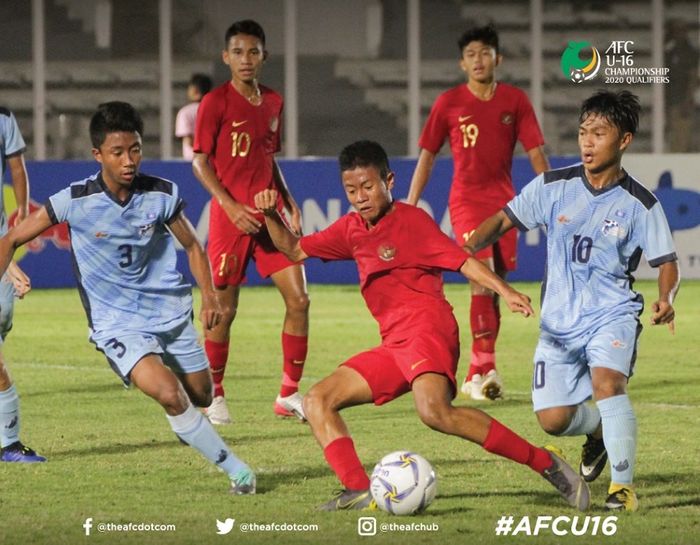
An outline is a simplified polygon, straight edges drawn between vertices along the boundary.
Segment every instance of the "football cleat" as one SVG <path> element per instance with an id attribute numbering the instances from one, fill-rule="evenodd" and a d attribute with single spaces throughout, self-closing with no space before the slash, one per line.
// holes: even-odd
<path id="1" fill-rule="evenodd" d="M 231 494 L 238 495 L 252 495 L 256 493 L 256 475 L 248 468 L 236 472 L 231 479 L 231 487 L 229 491 Z"/>
<path id="2" fill-rule="evenodd" d="M 276 415 L 283 417 L 296 417 L 302 421 L 306 421 L 302 403 L 303 397 L 300 393 L 296 392 L 286 397 L 277 396 L 273 409 Z"/>
<path id="3" fill-rule="evenodd" d="M 639 504 L 636 494 L 631 485 L 626 485 L 628 486 L 611 484 L 609 490 L 609 495 L 606 500 L 605 507 L 609 510 L 623 510 L 633 512 L 638 510 Z"/>
<path id="4" fill-rule="evenodd" d="M 24 445 L 21 442 L 17 441 L 9 445 L 0 449 L 0 461 L 5 462 L 34 463 L 45 462 L 46 458 L 37 454 L 34 450 Z"/>
<path id="5" fill-rule="evenodd" d="M 590 506 L 590 491 L 587 483 L 577 472 L 566 463 L 560 450 L 552 446 L 543 447 L 548 450 L 552 461 L 552 465 L 542 473 L 543 477 L 558 490 L 562 497 L 572 506 L 584 512 Z"/>
<path id="6" fill-rule="evenodd" d="M 496 370 L 492 368 L 484 377 L 480 374 L 474 374 L 469 381 L 465 380 L 461 387 L 461 390 L 463 394 L 475 400 L 495 400 L 503 397 L 503 387 L 501 378 Z"/>
<path id="7" fill-rule="evenodd" d="M 319 506 L 317 509 L 321 511 L 353 510 L 376 510 L 377 506 L 369 490 L 354 490 L 342 489 L 328 502 Z"/>
<path id="8" fill-rule="evenodd" d="M 606 464 L 608 455 L 602 438 L 598 439 L 587 433 L 587 439 L 582 448 L 581 460 L 579 470 L 580 473 L 586 482 L 592 482 L 600 475 Z"/>
<path id="9" fill-rule="evenodd" d="M 215 396 L 211 405 L 204 409 L 204 413 L 212 424 L 217 425 L 224 425 L 229 424 L 232 422 L 228 408 L 224 396 Z"/>

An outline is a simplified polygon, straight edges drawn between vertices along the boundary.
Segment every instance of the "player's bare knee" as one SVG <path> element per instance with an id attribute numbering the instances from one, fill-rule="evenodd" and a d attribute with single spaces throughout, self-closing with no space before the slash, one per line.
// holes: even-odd
<path id="1" fill-rule="evenodd" d="M 230 327 L 236 316 L 237 312 L 237 306 L 225 304 L 221 306 L 221 322 L 228 325 Z"/>
<path id="2" fill-rule="evenodd" d="M 322 411 L 324 407 L 325 395 L 316 387 L 312 387 L 304 396 L 302 400 L 303 409 L 307 419 L 312 422 L 321 416 Z"/>
<path id="3" fill-rule="evenodd" d="M 450 420 L 449 410 L 442 403 L 438 403 L 428 400 L 426 400 L 417 404 L 417 408 L 418 414 L 422 422 L 433 430 L 444 432 L 449 428 Z"/>
<path id="4" fill-rule="evenodd" d="M 168 414 L 180 414 L 186 410 L 189 404 L 189 400 L 177 386 L 167 385 L 162 388 L 158 393 L 156 399 L 161 406 L 165 409 Z"/>
<path id="5" fill-rule="evenodd" d="M 593 384 L 593 396 L 596 401 L 620 395 L 624 395 L 626 392 L 626 384 L 614 381 Z"/>
<path id="6" fill-rule="evenodd" d="M 208 407 L 212 404 L 213 400 L 213 393 L 211 389 L 208 391 L 200 391 L 190 392 L 189 396 L 191 401 L 195 406 L 200 407 Z"/>
<path id="7" fill-rule="evenodd" d="M 545 410 L 536 413 L 539 424 L 543 431 L 550 435 L 557 436 L 561 435 L 568 427 L 571 419 L 571 415 L 563 411 L 559 411 Z"/>
<path id="8" fill-rule="evenodd" d="M 287 312 L 293 315 L 300 315 L 304 316 L 308 314 L 308 312 L 310 305 L 310 297 L 306 294 L 302 294 L 304 295 L 287 298 L 285 301 L 286 307 Z"/>

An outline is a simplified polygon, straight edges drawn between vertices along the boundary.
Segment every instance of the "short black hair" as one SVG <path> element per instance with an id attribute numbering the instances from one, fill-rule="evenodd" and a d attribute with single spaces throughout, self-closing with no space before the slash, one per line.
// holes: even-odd
<path id="1" fill-rule="evenodd" d="M 239 34 L 246 34 L 259 38 L 264 48 L 266 43 L 265 33 L 261 25 L 255 21 L 250 19 L 235 21 L 227 30 L 225 34 L 225 48 L 228 48 L 230 38 Z"/>
<path id="2" fill-rule="evenodd" d="M 464 49 L 468 44 L 474 41 L 478 41 L 494 48 L 497 54 L 499 54 L 499 37 L 495 27 L 491 24 L 479 27 L 474 26 L 466 30 L 462 35 L 458 41 L 459 51 L 461 56 Z"/>
<path id="3" fill-rule="evenodd" d="M 376 142 L 367 140 L 362 140 L 353 143 L 345 147 L 341 152 L 339 156 L 339 163 L 341 172 L 354 169 L 358 167 L 366 167 L 373 166 L 377 168 L 381 179 L 386 181 L 391 171 L 387 154 L 383 147 Z"/>
<path id="4" fill-rule="evenodd" d="M 583 123 L 588 116 L 593 115 L 598 115 L 607 119 L 610 123 L 618 128 L 621 135 L 628 132 L 634 135 L 637 131 L 641 107 L 638 97 L 627 90 L 617 92 L 605 91 L 599 91 L 584 101 L 581 106 L 579 118 L 579 123 Z"/>
<path id="5" fill-rule="evenodd" d="M 211 89 L 213 84 L 211 79 L 208 75 L 199 73 L 194 73 L 191 77 L 189 81 L 189 85 L 196 87 L 199 92 L 202 96 L 206 95 Z"/>
<path id="6" fill-rule="evenodd" d="M 111 101 L 99 105 L 97 110 L 91 119 L 89 128 L 90 132 L 91 141 L 94 148 L 99 148 L 105 140 L 108 133 L 117 132 L 136 132 L 143 137 L 143 121 L 140 115 L 134 107 L 129 103 L 117 101 Z"/>

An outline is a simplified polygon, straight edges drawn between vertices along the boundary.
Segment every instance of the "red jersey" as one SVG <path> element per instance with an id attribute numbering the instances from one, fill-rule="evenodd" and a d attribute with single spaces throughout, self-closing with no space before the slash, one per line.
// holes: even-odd
<path id="1" fill-rule="evenodd" d="M 493 98 L 487 101 L 479 100 L 464 83 L 443 93 L 436 99 L 419 140 L 419 147 L 437 154 L 448 136 L 454 164 L 454 171 L 449 200 L 449 206 L 452 214 L 453 207 L 467 207 L 479 212 L 485 219 L 498 211 L 515 196 L 511 175 L 512 160 L 516 139 L 521 142 L 526 151 L 544 144 L 543 136 L 530 102 L 523 90 L 507 84 L 498 83 Z"/>
<path id="2" fill-rule="evenodd" d="M 261 104 L 253 105 L 236 90 L 228 81 L 205 95 L 200 104 L 196 121 L 193 151 L 207 154 L 221 184 L 236 201 L 254 207 L 254 195 L 264 189 L 274 187 L 273 176 L 273 155 L 280 150 L 280 130 L 283 101 L 282 96 L 267 87 L 259 86 L 262 99 Z"/>
<path id="3" fill-rule="evenodd" d="M 395 201 L 393 210 L 385 216 L 370 231 L 358 213 L 352 212 L 344 216 L 323 231 L 302 237 L 299 244 L 307 255 L 325 260 L 355 260 L 359 270 L 361 292 L 370 311 L 379 324 L 383 343 L 406 341 L 414 331 L 423 333 L 433 328 L 455 327 L 455 321 L 451 307 L 443 294 L 442 270 L 458 271 L 470 256 L 441 231 L 432 218 L 420 208 Z"/>

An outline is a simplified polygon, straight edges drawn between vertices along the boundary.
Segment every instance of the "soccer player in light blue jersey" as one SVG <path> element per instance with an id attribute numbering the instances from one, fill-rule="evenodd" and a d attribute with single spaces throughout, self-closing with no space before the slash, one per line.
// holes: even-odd
<path id="1" fill-rule="evenodd" d="M 596 479 L 610 457 L 611 482 L 606 503 L 608 509 L 634 511 L 639 507 L 633 484 L 637 430 L 636 417 L 625 389 L 634 365 L 644 303 L 641 295 L 633 290 L 633 274 L 643 253 L 651 266 L 658 268 L 659 297 L 652 305 L 651 325 L 666 324 L 674 332 L 673 301 L 679 286 L 679 267 L 667 219 L 656 197 L 621 167 L 621 160 L 637 129 L 640 107 L 637 97 L 627 91 L 597 93 L 582 103 L 578 139 L 582 163 L 543 173 L 532 181 L 504 209 L 482 223 L 468 241 L 468 249 L 474 252 L 492 243 L 514 226 L 524 231 L 544 226 L 547 232 L 547 266 L 542 288 L 541 332 L 534 358 L 533 403 L 541 428 L 553 435 L 587 435 L 579 471 L 588 482 Z M 593 396 L 594 404 L 584 403 Z"/>
<path id="2" fill-rule="evenodd" d="M 0 462 L 43 463 L 46 459 L 21 443 L 19 439 L 20 426 L 19 397 L 5 366 L 3 357 L 0 351 Z M 0 107 L 0 184 L 3 178 L 5 167 L 9 167 L 17 207 L 16 222 L 21 222 L 28 214 L 29 185 L 23 154 L 26 146 L 15 118 L 10 110 Z M 11 328 L 14 308 L 14 298 L 24 296 L 30 289 L 30 281 L 17 264 L 11 262 L 6 273 L 0 281 L 0 349 Z M 3 200 L 3 193 L 0 187 L 0 234 L 7 233 L 8 223 Z"/>
<path id="3" fill-rule="evenodd" d="M 222 317 L 214 291 L 208 260 L 192 226 L 182 211 L 185 206 L 174 182 L 138 173 L 142 150 L 143 121 L 132 105 L 121 102 L 109 102 L 99 106 L 91 121 L 90 128 L 94 157 L 102 166 L 97 174 L 77 182 L 51 196 L 47 203 L 0 239 L 0 273 L 6 269 L 16 248 L 29 241 L 54 224 L 66 222 L 69 227 L 76 275 L 81 299 L 87 315 L 91 341 L 106 357 L 111 367 L 127 385 L 131 382 L 165 409 L 169 423 L 177 435 L 230 476 L 232 494 L 250 494 L 255 492 L 255 476 L 249 467 L 232 453 L 205 417 L 193 406 L 205 407 L 211 404 L 213 385 L 206 356 L 198 341 L 193 325 L 191 287 L 177 270 L 173 236 L 185 248 L 191 270 L 202 292 L 201 320 L 206 330 L 214 327 Z"/>

